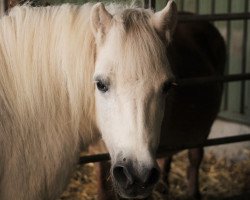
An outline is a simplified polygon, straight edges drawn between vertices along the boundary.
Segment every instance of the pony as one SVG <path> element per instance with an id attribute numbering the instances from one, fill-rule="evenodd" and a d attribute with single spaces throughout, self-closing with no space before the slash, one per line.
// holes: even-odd
<path id="1" fill-rule="evenodd" d="M 160 175 L 155 156 L 160 137 L 161 123 L 164 115 L 165 101 L 173 75 L 166 54 L 166 44 L 170 42 L 176 23 L 177 8 L 173 1 L 169 1 L 164 9 L 156 13 L 141 8 L 120 6 L 115 4 L 105 5 L 103 3 L 78 5 L 65 4 L 60 6 L 32 7 L 28 5 L 16 6 L 7 14 L 0 19 L 0 194 L 0 200 L 51 200 L 57 198 L 68 183 L 71 174 L 78 160 L 80 149 L 102 136 L 106 144 L 111 157 L 112 163 L 111 171 L 113 183 L 117 191 L 122 197 L 131 198 L 144 198 L 151 192 Z"/>
<path id="2" fill-rule="evenodd" d="M 213 83 L 215 84 L 195 85 L 179 87 L 174 87 L 169 90 L 166 102 L 164 117 L 162 123 L 160 142 L 160 147 L 168 147 L 169 149 L 189 145 L 199 144 L 205 141 L 209 134 L 212 125 L 219 111 L 223 88 L 221 83 Z M 206 21 L 200 21 L 196 22 L 178 22 L 171 41 L 167 46 L 167 56 L 172 72 L 177 79 L 184 79 L 208 76 L 222 76 L 224 71 L 226 58 L 226 50 L 223 38 L 217 29 L 210 23 Z M 199 189 L 199 169 L 203 156 L 204 152 L 203 148 L 188 149 L 188 158 L 190 162 L 187 170 L 188 188 L 187 194 L 194 199 L 201 199 L 201 195 Z M 116 195 L 112 188 L 111 184 L 108 180 L 109 174 L 109 162 L 97 164 L 98 173 L 98 195 L 100 200 L 106 200 L 117 199 Z M 180 151 L 168 151 L 165 159 L 159 160 L 162 170 L 162 180 L 165 186 L 169 186 L 168 178 L 171 167 L 172 156 Z M 105 146 L 100 143 L 95 146 L 91 146 L 90 151 L 94 153 L 102 152 L 106 152 Z M 161 193 L 168 194 L 168 188 L 165 187 L 160 189 Z M 179 12 L 178 16 L 184 17 L 192 13 Z"/>

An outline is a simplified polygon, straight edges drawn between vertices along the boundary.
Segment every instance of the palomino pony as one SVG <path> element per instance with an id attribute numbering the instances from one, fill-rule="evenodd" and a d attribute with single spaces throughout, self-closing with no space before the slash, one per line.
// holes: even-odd
<path id="1" fill-rule="evenodd" d="M 222 93 L 222 83 L 202 85 L 193 86 L 177 87 L 170 90 L 167 97 L 164 117 L 161 131 L 160 146 L 168 147 L 173 149 L 178 146 L 198 144 L 204 142 L 208 136 L 213 122 L 219 110 Z M 217 29 L 213 25 L 208 22 L 190 22 L 186 23 L 178 22 L 171 42 L 168 46 L 167 51 L 167 56 L 173 73 L 176 77 L 181 79 L 208 76 L 219 76 L 223 75 L 225 64 L 225 59 L 226 53 L 224 41 Z M 196 199 L 200 199 L 198 176 L 199 168 L 203 155 L 203 148 L 197 148 L 188 150 L 188 156 L 190 163 L 187 171 L 188 183 L 188 195 Z M 109 175 L 109 164 L 103 162 L 98 165 L 99 175 L 99 200 L 106 200 L 117 199 L 107 178 Z M 163 174 L 162 179 L 168 187 L 168 177 L 172 157 L 175 152 L 169 151 L 163 165 Z M 106 151 L 102 144 L 90 148 L 94 153 Z M 191 15 L 188 13 L 179 13 L 180 16 Z"/>
<path id="2" fill-rule="evenodd" d="M 166 45 L 170 40 L 176 24 L 177 6 L 172 0 L 167 5 L 162 11 L 155 13 L 151 11 L 138 8 L 127 8 L 112 4 L 105 7 L 102 3 L 79 6 L 66 4 L 61 6 L 43 7 L 18 6 L 12 9 L 9 14 L 2 17 L 0 21 L 0 200 L 51 200 L 57 198 L 67 184 L 72 171 L 78 160 L 79 152 L 82 145 L 88 145 L 101 134 L 106 144 L 112 160 L 112 178 L 115 188 L 121 196 L 129 198 L 144 198 L 151 192 L 159 177 L 159 170 L 155 157 L 155 153 L 158 147 L 166 97 L 170 80 L 173 78 L 166 52 Z"/>

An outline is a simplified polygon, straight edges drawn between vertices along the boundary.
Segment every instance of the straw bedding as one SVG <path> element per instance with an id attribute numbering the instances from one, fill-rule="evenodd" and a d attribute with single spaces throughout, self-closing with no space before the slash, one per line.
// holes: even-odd
<path id="1" fill-rule="evenodd" d="M 221 199 L 228 200 L 232 199 L 239 200 L 250 199 L 250 150 L 244 149 L 242 152 L 247 155 L 249 159 L 237 161 L 230 161 L 223 158 L 218 158 L 211 152 L 206 153 L 200 171 L 200 189 L 204 200 L 217 200 Z M 97 184 L 95 168 L 94 164 L 90 163 L 82 166 L 78 166 L 76 171 L 68 187 L 59 200 L 97 200 Z M 154 191 L 153 196 L 149 199 L 160 200 L 181 200 L 188 199 L 186 194 L 187 188 L 186 174 L 187 160 L 186 151 L 185 151 L 175 156 L 171 166 L 172 168 L 170 176 L 170 191 L 168 195 L 163 195 L 158 190 Z M 161 187 L 165 187 L 165 185 L 161 185 Z"/>

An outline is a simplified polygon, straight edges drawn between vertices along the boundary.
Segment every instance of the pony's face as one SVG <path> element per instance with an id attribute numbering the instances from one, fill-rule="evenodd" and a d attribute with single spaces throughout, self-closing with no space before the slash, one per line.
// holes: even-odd
<path id="1" fill-rule="evenodd" d="M 176 5 L 171 1 L 164 10 L 158 13 L 154 14 L 149 11 L 134 9 L 128 9 L 119 14 L 113 16 L 104 8 L 103 4 L 98 4 L 93 7 L 91 18 L 92 22 L 92 28 L 95 36 L 97 47 L 95 70 L 93 79 L 96 85 L 95 93 L 97 124 L 111 156 L 112 167 L 111 170 L 111 176 L 115 187 L 121 196 L 127 198 L 143 198 L 149 195 L 159 177 L 159 170 L 156 162 L 155 155 L 158 145 L 161 125 L 164 113 L 165 100 L 169 87 L 170 80 L 172 76 L 169 70 L 168 62 L 166 57 L 165 46 L 162 39 L 169 40 L 170 33 L 175 25 Z"/>

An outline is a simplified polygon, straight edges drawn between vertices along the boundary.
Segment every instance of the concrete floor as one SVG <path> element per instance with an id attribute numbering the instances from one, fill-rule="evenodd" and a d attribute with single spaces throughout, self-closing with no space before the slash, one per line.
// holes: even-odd
<path id="1" fill-rule="evenodd" d="M 249 158 L 250 141 L 246 141 L 248 142 L 243 142 L 231 144 L 215 146 L 206 148 L 209 152 L 210 151 L 214 152 L 217 156 L 221 157 L 225 157 L 231 160 L 235 161 L 244 159 Z M 213 124 L 209 138 L 225 137 L 230 136 L 245 134 L 250 134 L 250 126 L 220 119 L 218 118 Z"/>

